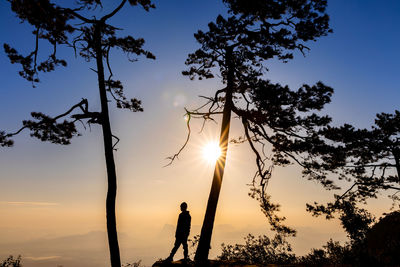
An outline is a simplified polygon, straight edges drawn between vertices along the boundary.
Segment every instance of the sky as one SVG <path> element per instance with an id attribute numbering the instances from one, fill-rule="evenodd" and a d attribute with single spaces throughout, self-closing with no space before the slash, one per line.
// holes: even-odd
<path id="1" fill-rule="evenodd" d="M 220 125 L 210 124 L 199 135 L 200 123 L 193 123 L 194 133 L 188 146 L 172 166 L 162 167 L 169 162 L 164 159 L 176 152 L 185 140 L 186 134 L 184 107 L 196 107 L 202 102 L 198 95 L 210 95 L 215 90 L 223 86 L 218 79 L 203 81 L 192 81 L 181 75 L 187 55 L 199 47 L 192 34 L 199 30 L 208 28 L 206 24 L 227 11 L 221 1 L 211 0 L 179 0 L 155 1 L 157 8 L 148 12 L 136 7 L 127 6 L 110 22 L 125 30 L 120 33 L 145 38 L 145 47 L 157 56 L 155 61 L 142 58 L 132 64 L 117 50 L 111 57 L 114 75 L 124 83 L 127 96 L 142 99 L 144 113 L 132 113 L 111 108 L 111 122 L 113 131 L 121 140 L 115 153 L 118 181 L 117 218 L 123 263 L 141 260 L 148 266 L 157 259 L 166 257 L 172 247 L 174 231 L 181 201 L 187 201 L 192 218 L 192 236 L 199 233 L 204 214 L 213 172 L 213 164 L 206 161 L 202 155 L 202 149 L 209 141 L 217 140 Z M 0 260 L 9 254 L 22 255 L 26 266 L 107 266 L 108 260 L 105 227 L 105 208 L 106 180 L 103 148 L 100 128 L 95 125 L 89 129 L 79 128 L 82 135 L 72 140 L 72 145 L 62 146 L 40 142 L 25 132 L 15 137 L 14 148 L 0 148 Z M 294 90 L 304 83 L 313 84 L 320 80 L 334 88 L 335 92 L 330 103 L 323 112 L 332 116 L 335 124 L 351 123 L 359 127 L 370 127 L 376 114 L 382 112 L 393 113 L 398 107 L 400 76 L 400 54 L 398 48 L 400 41 L 400 2 L 396 0 L 329 0 L 328 7 L 333 33 L 309 45 L 311 49 L 305 57 L 297 52 L 293 60 L 285 64 L 277 61 L 267 62 L 268 72 L 265 78 L 291 86 Z M 19 66 L 11 65 L 4 51 L 0 51 L 1 80 L 0 93 L 0 130 L 13 131 L 20 127 L 22 120 L 30 118 L 30 111 L 40 111 L 50 115 L 60 114 L 83 98 L 89 99 L 90 109 L 99 109 L 96 76 L 90 69 L 94 64 L 74 57 L 71 48 L 61 48 L 57 51 L 68 60 L 68 66 L 40 76 L 41 81 L 35 89 L 18 75 Z M 239 243 L 248 233 L 271 235 L 268 224 L 256 201 L 248 197 L 249 183 L 256 169 L 254 158 L 247 145 L 230 146 L 213 235 L 211 257 L 218 255 L 221 243 Z M 273 201 L 282 204 L 281 214 L 287 216 L 287 223 L 298 230 L 298 236 L 291 240 L 296 253 L 304 254 L 314 247 L 319 247 L 331 238 L 343 242 L 348 240 L 338 222 L 313 217 L 305 211 L 305 204 L 315 201 L 325 202 L 331 199 L 331 194 L 314 182 L 303 179 L 299 167 L 291 166 L 284 168 L 276 168 L 268 189 Z M 11 12 L 5 0 L 0 5 L 0 30 L 1 42 L 11 44 L 22 52 L 33 48 L 32 28 L 20 23 Z M 384 193 L 380 199 L 368 202 L 368 207 L 377 217 L 389 210 L 391 203 Z M 242 134 L 238 122 L 232 122 L 232 137 Z M 105 1 L 104 11 L 110 10 L 113 6 L 111 1 Z"/>

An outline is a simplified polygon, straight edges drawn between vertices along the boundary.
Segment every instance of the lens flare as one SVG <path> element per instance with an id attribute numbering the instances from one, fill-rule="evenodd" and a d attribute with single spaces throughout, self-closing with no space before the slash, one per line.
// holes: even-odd
<path id="1" fill-rule="evenodd" d="M 207 161 L 211 163 L 216 161 L 221 155 L 221 150 L 217 142 L 209 142 L 211 143 L 207 143 L 203 148 L 203 156 Z"/>

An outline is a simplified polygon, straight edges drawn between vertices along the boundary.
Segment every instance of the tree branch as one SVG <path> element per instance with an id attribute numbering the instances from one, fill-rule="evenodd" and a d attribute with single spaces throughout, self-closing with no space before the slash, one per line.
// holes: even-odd
<path id="1" fill-rule="evenodd" d="M 187 123 L 186 121 L 188 131 L 187 136 L 187 137 L 184 143 L 177 153 L 176 153 L 172 156 L 165 158 L 169 160 L 171 161 L 167 164 L 162 167 L 165 167 L 170 166 L 173 162 L 176 158 L 177 159 L 180 154 L 186 146 L 188 143 L 190 138 L 191 132 L 190 123 L 191 117 L 190 113 L 186 110 L 188 112 L 184 115 L 187 116 Z"/>
<path id="2" fill-rule="evenodd" d="M 51 118 L 51 121 L 55 121 L 71 113 L 74 109 L 78 108 L 78 107 L 82 109 L 82 106 L 84 106 L 88 104 L 87 99 L 81 99 L 83 100 L 74 105 L 67 111 L 53 118 Z M 10 137 L 17 135 L 25 129 L 29 127 L 28 126 L 24 126 L 15 132 L 11 133 L 10 133 L 5 136 Z M 76 115 L 72 115 L 74 116 L 70 116 L 75 118 Z M 40 122 L 37 124 L 41 124 L 44 122 Z"/>
<path id="3" fill-rule="evenodd" d="M 110 13 L 106 15 L 101 18 L 101 21 L 104 22 L 108 19 L 115 15 L 125 4 L 127 0 L 122 0 L 122 1 L 118 7 L 116 8 Z"/>

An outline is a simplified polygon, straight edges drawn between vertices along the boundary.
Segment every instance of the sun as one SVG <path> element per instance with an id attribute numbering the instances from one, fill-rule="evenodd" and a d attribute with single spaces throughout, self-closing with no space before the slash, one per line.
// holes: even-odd
<path id="1" fill-rule="evenodd" d="M 221 155 L 221 150 L 217 142 L 208 142 L 203 148 L 203 156 L 207 161 L 211 163 L 216 161 Z"/>

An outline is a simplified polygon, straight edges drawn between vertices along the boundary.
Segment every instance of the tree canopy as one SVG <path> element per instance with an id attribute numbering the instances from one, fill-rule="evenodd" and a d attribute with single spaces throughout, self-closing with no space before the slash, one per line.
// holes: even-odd
<path id="1" fill-rule="evenodd" d="M 330 101 L 333 89 L 319 81 L 314 85 L 303 85 L 297 90 L 291 90 L 288 86 L 270 82 L 267 78 L 267 60 L 276 59 L 285 62 L 293 58 L 296 50 L 305 55 L 308 50 L 307 42 L 314 41 L 332 31 L 329 26 L 329 17 L 326 13 L 326 1 L 311 0 L 297 1 L 237 1 L 223 0 L 228 9 L 228 17 L 219 15 L 214 22 L 210 22 L 206 32 L 200 30 L 194 35 L 201 47 L 187 57 L 186 64 L 191 67 L 182 73 L 192 79 L 208 79 L 218 76 L 226 86 L 216 91 L 214 96 L 205 97 L 207 102 L 199 108 L 188 110 L 187 115 L 191 118 L 201 118 L 205 121 L 214 120 L 215 115 L 223 114 L 225 107 L 229 104 L 231 112 L 239 118 L 243 126 L 243 135 L 233 138 L 231 142 L 240 143 L 247 142 L 256 156 L 257 172 L 253 180 L 252 196 L 260 200 L 262 209 L 274 229 L 289 234 L 294 234 L 294 230 L 280 223 L 285 219 L 276 215 L 280 205 L 271 202 L 266 190 L 274 165 L 284 166 L 294 162 L 303 166 L 303 174 L 322 183 L 325 187 L 334 188 L 333 184 L 326 175 L 333 165 L 324 164 L 324 160 L 335 163 L 341 160 L 340 153 L 336 157 L 334 152 L 341 152 L 337 148 L 326 143 L 320 136 L 320 131 L 330 123 L 331 117 L 316 114 Z M 272 155 L 267 157 L 266 149 L 271 149 Z M 177 154 L 170 158 L 175 159 Z"/>
<path id="2" fill-rule="evenodd" d="M 95 25 L 102 25 L 101 40 L 101 55 L 105 60 L 109 75 L 105 83 L 107 92 L 116 103 L 117 108 L 127 109 L 134 112 L 143 110 L 141 106 L 141 101 L 135 98 L 128 99 L 124 94 L 124 88 L 122 82 L 113 78 L 113 74 L 109 58 L 111 49 L 115 48 L 119 49 L 127 55 L 129 60 L 135 61 L 134 55 L 138 56 L 142 55 L 151 59 L 155 58 L 152 53 L 143 49 L 144 39 L 130 36 L 118 37 L 117 28 L 106 23 L 108 19 L 117 13 L 127 1 L 122 1 L 116 9 L 98 19 L 94 18 L 89 19 L 82 16 L 79 12 L 89 12 L 102 4 L 100 0 L 85 0 L 77 1 L 74 8 L 63 7 L 46 0 L 8 0 L 11 6 L 11 10 L 17 15 L 21 23 L 26 22 L 34 27 L 33 33 L 35 40 L 35 46 L 29 54 L 23 55 L 10 45 L 5 43 L 4 49 L 12 64 L 21 64 L 20 76 L 29 81 L 35 86 L 39 81 L 39 73 L 54 71 L 57 66 L 67 66 L 67 60 L 58 57 L 57 48 L 63 45 L 71 48 L 75 55 L 79 55 L 87 61 L 96 60 L 95 41 Z M 25 120 L 21 129 L 13 133 L 0 132 L 0 146 L 11 146 L 14 142 L 9 138 L 24 129 L 29 129 L 32 136 L 44 141 L 60 144 L 69 144 L 71 138 L 78 135 L 75 124 L 84 118 L 90 123 L 101 123 L 99 112 L 89 112 L 89 102 L 84 99 L 59 116 L 51 117 L 39 112 L 32 112 L 33 120 Z M 53 48 L 50 54 L 46 56 L 40 56 L 40 46 L 43 41 L 48 42 Z M 137 1 L 129 0 L 130 5 L 141 5 L 146 11 L 154 7 L 150 0 Z M 71 115 L 71 119 L 67 119 L 61 122 L 56 121 L 76 111 L 80 112 Z"/>
<path id="3" fill-rule="evenodd" d="M 328 219 L 333 218 L 335 212 L 339 212 L 342 223 L 347 224 L 352 228 L 359 229 L 349 236 L 353 239 L 365 237 L 365 229 L 372 222 L 371 217 L 365 209 L 356 208 L 360 204 L 366 204 L 368 200 L 376 198 L 383 193 L 388 193 L 389 198 L 393 200 L 393 208 L 398 205 L 400 198 L 397 196 L 400 191 L 399 179 L 400 163 L 399 137 L 400 131 L 399 125 L 400 119 L 400 112 L 396 110 L 393 114 L 383 113 L 377 114 L 374 125 L 369 129 L 358 129 L 348 123 L 337 127 L 330 126 L 325 128 L 321 134 L 327 139 L 343 150 L 343 160 L 339 165 L 335 166 L 335 171 L 339 180 L 342 180 L 345 185 L 342 193 L 333 195 L 333 201 L 326 204 L 320 204 L 316 202 L 312 205 L 308 204 L 306 209 L 316 216 L 325 215 Z M 359 227 L 355 227 L 353 219 L 347 220 L 350 211 L 350 214 L 358 214 L 357 217 L 365 219 L 358 220 Z"/>
<path id="4" fill-rule="evenodd" d="M 155 6 L 150 0 L 121 0 L 117 6 L 109 13 L 103 13 L 98 19 L 93 11 L 97 8 L 102 8 L 102 0 L 75 0 L 73 8 L 69 5 L 64 6 L 54 3 L 49 0 L 8 0 L 12 10 L 22 23 L 26 22 L 35 28 L 32 32 L 35 39 L 35 46 L 29 54 L 23 55 L 9 44 L 4 44 L 4 49 L 12 64 L 21 64 L 20 76 L 31 82 L 34 87 L 39 81 L 39 73 L 54 71 L 57 66 L 67 66 L 67 60 L 58 57 L 57 50 L 60 46 L 65 46 L 71 49 L 72 54 L 79 56 L 88 62 L 95 61 L 95 68 L 90 68 L 96 73 L 101 107 L 100 111 L 90 111 L 88 99 L 83 99 L 62 114 L 52 117 L 39 112 L 31 112 L 33 120 L 24 120 L 20 129 L 10 134 L 0 130 L 0 146 L 12 146 L 14 141 L 10 138 L 26 129 L 30 130 L 32 137 L 58 144 L 68 145 L 73 137 L 79 135 L 76 123 L 98 124 L 102 127 L 105 158 L 108 182 L 106 205 L 107 228 L 111 265 L 117 267 L 121 266 L 116 223 L 115 204 L 117 189 L 117 179 L 113 151 L 119 140 L 111 131 L 108 105 L 109 99 L 113 99 L 117 108 L 127 109 L 133 112 L 143 111 L 140 100 L 133 98 L 129 99 L 125 96 L 122 82 L 114 78 L 110 58 L 110 50 L 118 49 L 125 53 L 130 61 L 136 61 L 136 56 L 144 56 L 150 59 L 156 59 L 152 53 L 143 49 L 144 39 L 130 36 L 118 36 L 119 28 L 108 23 L 108 20 L 114 16 L 128 3 L 132 6 L 140 6 L 148 11 Z M 41 55 L 43 42 L 53 47 L 47 56 Z"/>

